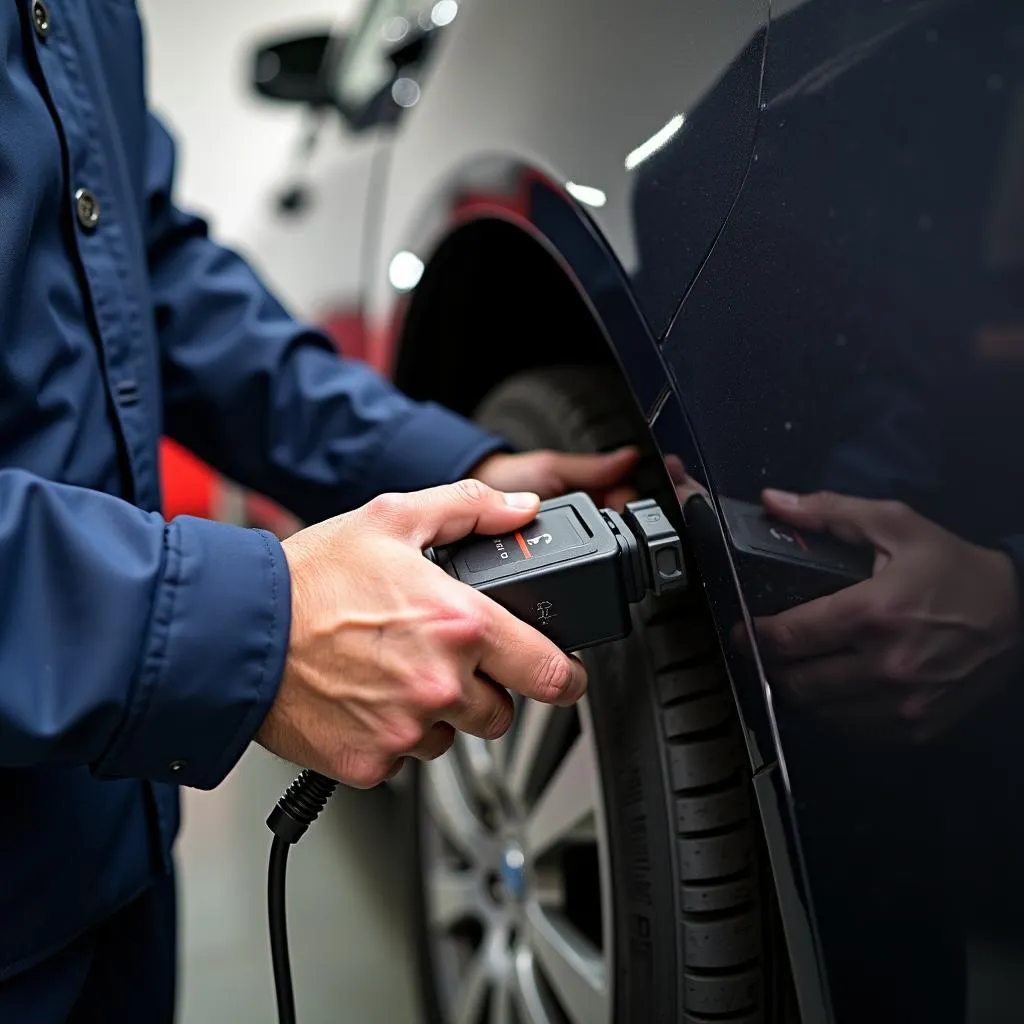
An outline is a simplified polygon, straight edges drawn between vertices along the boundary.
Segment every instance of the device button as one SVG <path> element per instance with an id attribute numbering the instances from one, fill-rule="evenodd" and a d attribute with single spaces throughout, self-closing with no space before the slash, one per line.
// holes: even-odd
<path id="1" fill-rule="evenodd" d="M 484 537 L 476 538 L 461 550 L 467 569 L 472 572 L 487 572 L 503 566 L 534 559 L 547 559 L 551 556 L 563 555 L 583 545 L 583 540 L 574 522 L 574 514 L 569 508 L 556 508 L 541 512 L 536 519 L 518 531 L 497 537 Z"/>
<path id="2" fill-rule="evenodd" d="M 762 514 L 744 517 L 750 549 L 765 554 L 782 556 L 791 561 L 857 578 L 871 576 L 874 553 L 872 549 L 852 547 L 823 534 L 813 533 L 806 536 L 797 530 Z"/>
<path id="3" fill-rule="evenodd" d="M 743 517 L 751 540 L 751 545 L 763 551 L 781 554 L 799 558 L 808 550 L 807 540 L 797 530 L 770 519 L 762 514 L 756 514 Z"/>
<path id="4" fill-rule="evenodd" d="M 582 539 L 574 521 L 576 516 L 568 508 L 558 508 L 543 512 L 530 524 L 520 531 L 528 548 L 534 556 L 554 554 L 577 547 Z"/>

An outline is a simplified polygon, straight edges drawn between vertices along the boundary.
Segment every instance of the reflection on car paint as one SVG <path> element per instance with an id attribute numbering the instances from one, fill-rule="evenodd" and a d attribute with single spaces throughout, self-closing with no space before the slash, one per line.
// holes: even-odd
<path id="1" fill-rule="evenodd" d="M 664 343 L 712 477 L 711 491 L 757 501 L 765 487 L 826 497 L 769 499 L 771 510 L 799 528 L 819 528 L 876 548 L 872 579 L 752 624 L 774 707 L 839 1022 L 1019 1020 L 1024 999 L 1020 968 L 994 972 L 992 955 L 1017 965 L 1024 945 L 1024 889 L 1016 881 L 1024 847 L 1023 769 L 1015 752 L 1024 715 L 1019 571 L 1024 561 L 1024 485 L 1021 326 L 1024 322 L 1024 8 L 1009 3 L 857 5 L 815 0 L 773 22 L 764 79 L 765 108 L 749 177 L 719 242 Z M 737 561 L 741 589 L 752 594 L 756 584 Z"/>

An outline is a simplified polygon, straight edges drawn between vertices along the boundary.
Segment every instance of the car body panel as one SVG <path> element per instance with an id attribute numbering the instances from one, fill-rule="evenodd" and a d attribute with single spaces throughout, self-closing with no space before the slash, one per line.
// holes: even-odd
<path id="1" fill-rule="evenodd" d="M 1022 392 L 1024 361 L 1024 7 L 1008 3 L 847 3 L 813 0 L 773 20 L 764 79 L 764 111 L 748 180 L 717 245 L 664 342 L 664 354 L 695 430 L 713 494 L 756 501 L 764 485 L 897 500 L 965 540 L 995 548 L 1020 531 L 1024 482 Z M 832 725 L 790 701 L 768 676 L 736 675 L 740 684 L 767 691 L 796 813 L 838 1020 L 909 1021 L 1017 1020 L 1024 1014 L 1024 996 L 1015 962 L 1024 941 L 1024 905 L 1013 867 L 1024 851 L 1015 736 L 1022 718 L 1018 687 L 1009 685 L 930 743 L 874 738 L 839 717 Z M 750 602 L 757 586 L 739 570 L 740 591 Z M 1004 684 L 1022 681 L 1010 670 Z"/>
<path id="2" fill-rule="evenodd" d="M 421 223 L 435 217 L 452 184 L 485 156 L 522 161 L 579 197 L 631 282 L 634 296 L 654 335 L 662 333 L 725 217 L 743 178 L 753 143 L 767 8 L 760 0 L 711 0 L 670 4 L 646 0 L 625 5 L 611 0 L 552 4 L 539 0 L 502 4 L 468 1 L 450 27 L 428 70 L 420 102 L 405 117 L 388 165 L 385 210 L 378 234 L 382 257 L 369 284 L 376 319 L 388 302 L 387 268 L 393 255 L 407 247 L 408 235 L 425 233 Z M 688 143 L 685 117 L 733 62 L 740 62 L 744 74 L 731 79 L 727 107 L 729 130 L 705 141 L 700 152 Z M 637 218 L 638 197 L 655 214 L 641 225 Z M 642 145 L 674 126 L 643 160 Z"/>
<path id="3" fill-rule="evenodd" d="M 305 312 L 353 304 L 366 319 L 368 359 L 392 371 L 417 281 L 393 273 L 396 255 L 427 268 L 446 240 L 472 219 L 502 219 L 535 237 L 577 283 L 633 388 L 677 485 L 689 536 L 716 619 L 745 733 L 803 1021 L 957 1023 L 1024 1020 L 1024 901 L 1014 870 L 1024 854 L 1016 734 L 1024 715 L 1019 685 L 1004 685 L 935 741 L 877 740 L 794 703 L 756 641 L 748 650 L 762 581 L 749 576 L 719 506 L 723 497 L 757 501 L 763 486 L 836 490 L 871 499 L 896 499 L 971 544 L 995 547 L 1023 530 L 1024 346 L 1024 5 L 1015 0 L 780 0 L 768 11 L 749 0 L 701 3 L 466 0 L 418 80 L 423 93 L 379 146 L 379 204 L 371 207 L 353 300 L 323 272 L 345 223 L 325 210 L 311 254 L 324 287 Z M 681 114 L 684 121 L 629 170 L 625 158 Z M 959 570 L 954 560 L 935 585 L 947 586 Z"/>

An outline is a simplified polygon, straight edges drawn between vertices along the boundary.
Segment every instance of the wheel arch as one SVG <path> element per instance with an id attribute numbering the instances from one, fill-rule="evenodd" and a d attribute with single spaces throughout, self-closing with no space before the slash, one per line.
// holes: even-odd
<path id="1" fill-rule="evenodd" d="M 532 168 L 518 166 L 508 189 L 509 167 L 504 168 L 504 186 L 482 194 L 457 182 L 437 200 L 433 231 L 409 232 L 406 246 L 423 260 L 424 271 L 414 291 L 392 307 L 390 338 L 392 375 L 399 387 L 417 399 L 437 401 L 468 416 L 493 387 L 512 374 L 553 364 L 617 364 L 651 431 L 651 438 L 661 455 L 678 455 L 690 474 L 715 491 L 672 374 L 612 252 L 584 210 L 550 178 Z M 811 1021 L 827 1002 L 797 838 L 793 831 L 791 799 L 770 722 L 773 717 L 757 672 L 724 649 L 757 780 L 755 788 L 778 892 L 784 930 L 794 955 L 792 967 L 801 1006 Z M 725 535 L 717 528 L 690 538 L 692 544 L 710 549 L 698 554 L 697 564 L 714 571 L 704 585 L 716 615 L 724 603 L 743 606 Z M 436 209 L 445 210 L 442 230 L 437 231 Z M 776 795 L 766 792 L 771 780 L 781 789 Z M 552 325 L 538 336 L 537 323 Z"/>
<path id="2" fill-rule="evenodd" d="M 646 414 L 668 381 L 653 338 L 614 255 L 580 205 L 546 174 L 516 161 L 486 161 L 488 183 L 481 188 L 479 166 L 470 165 L 452 175 L 452 183 L 424 205 L 429 212 L 405 235 L 405 247 L 423 259 L 424 271 L 414 291 L 392 309 L 391 354 L 392 377 L 399 387 L 416 398 L 437 401 L 467 415 L 496 382 L 516 372 L 569 361 L 593 365 L 618 363 L 640 409 Z M 440 230 L 437 226 L 437 210 L 446 211 Z"/>
<path id="3" fill-rule="evenodd" d="M 413 399 L 435 401 L 469 418 L 492 388 L 518 373 L 556 365 L 615 365 L 633 397 L 658 457 L 676 456 L 692 477 L 713 493 L 713 476 L 704 463 L 683 399 L 612 251 L 584 210 L 553 178 L 535 166 L 492 159 L 458 167 L 442 189 L 431 190 L 419 206 L 420 216 L 401 235 L 403 247 L 423 261 L 423 272 L 413 290 L 399 297 L 389 311 L 388 363 L 396 385 Z M 778 758 L 760 685 L 747 687 L 744 700 L 734 688 L 734 696 L 747 726 L 748 748 L 755 772 Z M 691 545 L 714 550 L 698 553 L 698 563 L 732 565 L 724 531 L 690 531 Z M 743 606 L 743 597 L 731 572 L 715 573 L 725 585 L 707 590 L 715 613 Z"/>
<path id="4" fill-rule="evenodd" d="M 483 216 L 462 223 L 442 241 L 429 262 L 404 317 L 394 370 L 395 383 L 412 398 L 435 401 L 467 416 L 498 383 L 516 373 L 558 364 L 600 365 L 614 360 L 611 348 L 583 298 L 556 258 L 538 238 L 502 216 Z"/>

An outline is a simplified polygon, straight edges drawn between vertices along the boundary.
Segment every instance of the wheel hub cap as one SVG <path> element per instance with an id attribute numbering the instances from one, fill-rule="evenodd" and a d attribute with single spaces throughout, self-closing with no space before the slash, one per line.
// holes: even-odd
<path id="1" fill-rule="evenodd" d="M 506 848 L 502 857 L 500 867 L 500 874 L 504 888 L 510 899 L 516 902 L 520 902 L 524 899 L 526 886 L 525 857 L 523 851 L 517 843 L 511 843 Z"/>

